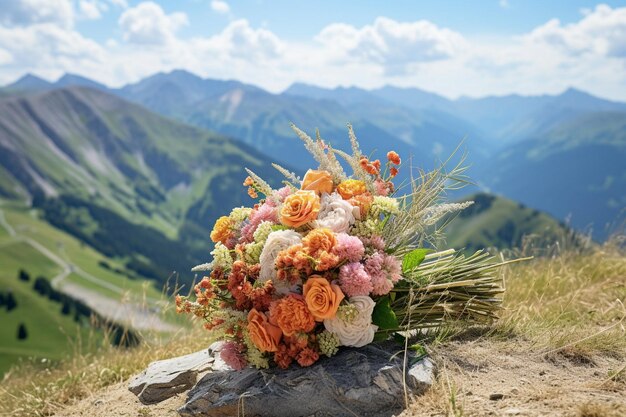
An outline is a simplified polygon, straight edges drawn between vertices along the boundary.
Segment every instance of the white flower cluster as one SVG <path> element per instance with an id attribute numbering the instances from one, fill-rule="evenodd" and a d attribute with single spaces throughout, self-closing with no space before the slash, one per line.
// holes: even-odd
<path id="1" fill-rule="evenodd" d="M 399 202 L 396 198 L 381 196 L 374 196 L 372 204 L 370 210 L 370 216 L 374 218 L 378 218 L 382 214 L 398 214 L 400 210 L 399 207 Z"/>
<path id="2" fill-rule="evenodd" d="M 321 201 L 321 206 L 317 220 L 313 222 L 313 228 L 328 228 L 337 233 L 346 233 L 355 222 L 355 214 L 358 214 L 359 208 L 353 206 L 342 198 L 337 192 L 330 194 L 323 194 Z"/>
<path id="3" fill-rule="evenodd" d="M 268 236 L 260 256 L 260 261 L 261 267 L 259 279 L 262 283 L 268 280 L 272 280 L 275 284 L 279 283 L 276 279 L 275 261 L 279 252 L 301 242 L 301 235 L 293 230 L 280 230 L 270 233 Z"/>
<path id="4" fill-rule="evenodd" d="M 213 260 L 211 264 L 212 268 L 219 268 L 225 270 L 230 270 L 233 264 L 233 260 L 229 249 L 223 244 L 218 242 L 216 244 L 214 249 L 211 253 Z"/>
<path id="5" fill-rule="evenodd" d="M 339 339 L 340 344 L 344 346 L 362 347 L 372 342 L 378 327 L 372 324 L 372 314 L 376 303 L 368 296 L 354 296 L 349 299 L 349 302 L 359 313 L 349 321 L 346 321 L 338 315 L 334 318 L 324 320 L 324 325 L 327 331 L 335 334 Z"/>
<path id="6" fill-rule="evenodd" d="M 246 219 L 248 219 L 252 211 L 252 209 L 247 207 L 237 207 L 232 210 L 229 216 L 232 221 L 239 227 Z"/>
<path id="7" fill-rule="evenodd" d="M 264 243 L 267 239 L 269 235 L 272 231 L 273 223 L 268 221 L 264 221 L 259 224 L 253 235 L 254 241 L 257 243 Z"/>

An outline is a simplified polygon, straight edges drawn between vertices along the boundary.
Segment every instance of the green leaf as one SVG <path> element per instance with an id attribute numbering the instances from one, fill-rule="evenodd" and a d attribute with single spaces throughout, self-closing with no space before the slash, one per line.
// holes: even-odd
<path id="1" fill-rule="evenodd" d="M 379 327 L 379 330 L 396 329 L 399 327 L 398 320 L 395 313 L 391 307 L 390 302 L 389 296 L 386 296 L 379 299 L 374 309 L 372 316 L 372 322 Z"/>
<path id="2" fill-rule="evenodd" d="M 389 337 L 389 332 L 382 331 L 384 332 L 376 332 L 373 341 L 375 342 L 379 342 L 386 341 Z"/>
<path id="3" fill-rule="evenodd" d="M 408 349 L 413 350 L 416 354 L 417 357 L 423 357 L 427 355 L 427 351 L 426 351 L 425 347 L 418 343 L 417 343 L 408 347 Z"/>
<path id="4" fill-rule="evenodd" d="M 425 258 L 428 253 L 432 252 L 432 249 L 419 248 L 412 251 L 408 253 L 403 257 L 402 264 L 402 272 L 405 273 L 409 272 L 421 264 Z"/>

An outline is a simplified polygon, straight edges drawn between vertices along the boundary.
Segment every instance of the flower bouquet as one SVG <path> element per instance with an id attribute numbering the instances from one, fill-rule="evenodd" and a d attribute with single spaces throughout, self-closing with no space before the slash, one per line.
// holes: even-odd
<path id="1" fill-rule="evenodd" d="M 443 167 L 410 179 L 398 188 L 393 183 L 401 166 L 401 157 L 390 150 L 384 164 L 362 154 L 352 128 L 348 126 L 352 153 L 335 149 L 318 137 L 314 140 L 296 127 L 292 127 L 320 166 L 315 170 L 308 170 L 302 179 L 280 166 L 273 166 L 285 176 L 284 187 L 276 190 L 250 170 L 245 181 L 250 197 L 258 201 L 251 207 L 238 207 L 216 221 L 210 236 L 215 245 L 212 262 L 193 268 L 206 274 L 194 288 L 195 301 L 183 296 L 176 296 L 177 311 L 192 314 L 204 320 L 204 326 L 226 342 L 220 353 L 224 361 L 236 370 L 250 365 L 264 369 L 273 364 L 285 369 L 295 362 L 302 367 L 312 365 L 323 355 L 332 356 L 343 346 L 359 347 L 400 334 L 406 336 L 417 330 L 440 326 L 448 320 L 486 321 L 493 318 L 500 305 L 499 294 L 504 290 L 494 270 L 502 264 L 481 250 L 468 257 L 454 250 L 434 251 L 443 221 L 472 203 L 443 203 L 442 196 L 446 189 L 456 188 L 464 182 L 464 168 L 459 164 L 448 172 Z M 351 169 L 351 176 L 345 172 L 340 159 Z"/>

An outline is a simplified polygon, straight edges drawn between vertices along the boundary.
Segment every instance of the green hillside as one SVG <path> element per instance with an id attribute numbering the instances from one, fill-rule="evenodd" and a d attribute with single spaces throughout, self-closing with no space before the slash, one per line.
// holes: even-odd
<path id="1" fill-rule="evenodd" d="M 267 158 L 250 147 L 223 136 L 188 126 L 157 115 L 141 107 L 100 91 L 84 88 L 72 87 L 0 99 L 0 166 L 0 192 L 7 198 L 23 198 L 31 201 L 34 206 L 42 208 L 47 221 L 75 236 L 107 256 L 124 260 L 124 264 L 138 274 L 163 282 L 175 271 L 188 271 L 189 267 L 206 259 L 209 226 L 225 210 L 250 202 L 241 183 L 246 175 L 243 167 L 249 167 L 271 181 L 279 178 Z M 181 279 L 189 281 L 191 274 L 184 274 Z"/>
<path id="2" fill-rule="evenodd" d="M 17 205 L 6 204 L 0 207 L 0 291 L 3 301 L 0 311 L 0 374 L 6 371 L 19 358 L 33 358 L 56 360 L 66 356 L 75 349 L 92 349 L 102 340 L 102 334 L 89 325 L 89 316 L 77 314 L 76 306 L 59 299 L 52 299 L 37 292 L 35 288 L 37 279 L 41 277 L 61 288 L 69 283 L 79 283 L 84 276 L 95 274 L 100 278 L 99 285 L 94 284 L 93 290 L 106 297 L 119 301 L 125 298 L 127 303 L 138 303 L 144 293 L 153 300 L 160 296 L 159 291 L 151 284 L 144 284 L 145 280 L 137 279 L 120 269 L 116 272 L 102 268 L 104 264 L 116 265 L 114 261 L 104 257 L 74 238 L 42 221 L 36 212 Z M 20 324 L 26 329 L 26 338 L 21 340 L 17 337 Z M 7 300 L 10 292 L 17 305 L 9 310 Z M 24 271 L 29 277 L 27 281 L 18 278 L 20 271 Z M 72 273 L 68 275 L 65 263 L 71 266 Z"/>
<path id="3" fill-rule="evenodd" d="M 544 134 L 514 146 L 500 153 L 490 166 L 483 167 L 480 174 L 494 191 L 548 213 L 560 219 L 571 218 L 571 225 L 580 230 L 592 227 L 594 239 L 605 240 L 615 225 L 619 225 L 625 213 L 626 201 L 626 174 L 625 170 L 626 152 L 626 112 L 595 112 L 559 125 Z"/>
<path id="4" fill-rule="evenodd" d="M 101 91 L 73 87 L 40 92 L 13 94 L 0 99 L 0 292 L 7 299 L 10 292 L 17 305 L 9 311 L 1 308 L 0 372 L 5 371 L 19 356 L 58 359 L 72 350 L 77 340 L 97 342 L 102 336 L 87 337 L 93 331 L 85 312 L 91 309 L 104 318 L 126 323 L 140 330 L 171 331 L 177 319 L 159 317 L 163 286 L 188 283 L 195 279 L 190 267 L 208 260 L 210 226 L 226 210 L 251 202 L 242 184 L 247 166 L 274 183 L 279 176 L 265 157 L 250 147 L 226 137 L 175 122 Z M 28 334 L 24 340 L 18 340 L 18 326 L 23 323 Z M 25 270 L 30 276 L 29 282 L 18 280 L 19 270 Z M 35 289 L 35 281 L 46 284 L 39 294 Z M 77 308 L 85 314 L 75 318 Z"/>
<path id="5" fill-rule="evenodd" d="M 463 199 L 463 201 L 474 201 L 473 205 L 460 212 L 456 218 L 452 220 L 446 229 L 446 244 L 451 247 L 464 248 L 471 252 L 483 248 L 494 247 L 500 249 L 512 248 L 521 246 L 524 238 L 532 236 L 542 243 L 550 244 L 567 236 L 568 230 L 565 225 L 547 214 L 502 197 L 484 193 L 478 193 Z"/>

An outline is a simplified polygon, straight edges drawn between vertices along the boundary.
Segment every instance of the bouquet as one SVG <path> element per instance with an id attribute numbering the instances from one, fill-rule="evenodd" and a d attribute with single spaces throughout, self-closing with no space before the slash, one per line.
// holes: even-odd
<path id="1" fill-rule="evenodd" d="M 440 326 L 448 320 L 484 321 L 494 318 L 501 301 L 498 295 L 504 290 L 495 270 L 500 264 L 482 250 L 468 257 L 452 249 L 436 252 L 434 248 L 445 220 L 472 203 L 445 203 L 442 198 L 445 191 L 463 185 L 465 168 L 460 164 L 446 173 L 445 164 L 431 172 L 420 172 L 398 187 L 393 183 L 402 166 L 400 157 L 394 150 L 387 153 L 385 162 L 370 159 L 362 153 L 352 128 L 348 126 L 352 153 L 335 149 L 318 136 L 315 140 L 296 127 L 292 127 L 319 165 L 317 169 L 309 169 L 302 179 L 279 165 L 272 165 L 286 177 L 283 188 L 275 189 L 250 170 L 243 184 L 256 202 L 252 207 L 238 207 L 216 221 L 210 236 L 215 245 L 212 262 L 193 268 L 206 274 L 194 288 L 195 300 L 180 295 L 176 297 L 177 311 L 192 314 L 202 319 L 206 328 L 225 341 L 220 355 L 234 370 L 250 366 L 266 368 L 273 364 L 285 369 L 294 362 L 303 367 L 312 365 L 323 355 L 331 357 L 342 347 L 359 347 L 400 334 L 406 337 L 417 330 Z M 345 172 L 340 159 L 353 172 L 350 176 Z"/>

